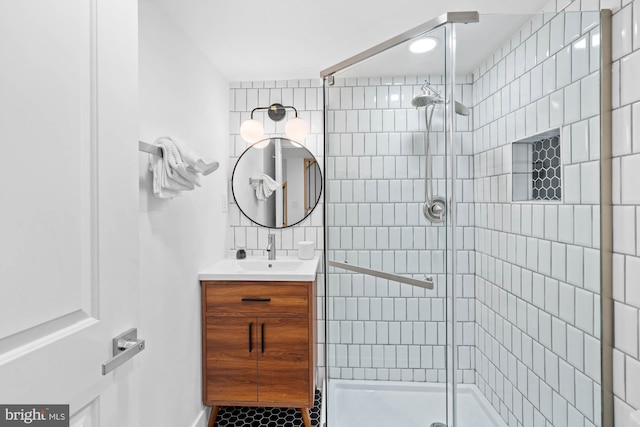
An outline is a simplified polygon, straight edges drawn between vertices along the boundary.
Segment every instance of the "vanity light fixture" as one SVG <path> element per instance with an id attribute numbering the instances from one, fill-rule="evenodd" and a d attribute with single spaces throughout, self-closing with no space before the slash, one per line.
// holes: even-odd
<path id="1" fill-rule="evenodd" d="M 424 53 L 432 50 L 436 47 L 438 43 L 437 39 L 433 37 L 427 36 L 428 37 L 423 37 L 416 40 L 412 42 L 409 46 L 409 50 L 414 53 Z"/>
<path id="2" fill-rule="evenodd" d="M 284 130 L 287 137 L 293 141 L 300 142 L 309 134 L 309 125 L 305 120 L 299 117 L 296 109 L 292 106 L 284 106 L 278 103 L 275 103 L 267 107 L 258 107 L 253 109 L 249 120 L 245 120 L 240 127 L 240 133 L 243 139 L 248 142 L 253 144 L 264 139 L 264 128 L 261 122 L 253 118 L 254 112 L 266 110 L 269 117 L 276 122 L 283 120 L 286 115 L 286 109 L 292 109 L 295 113 L 295 117 L 289 120 L 286 124 Z"/>

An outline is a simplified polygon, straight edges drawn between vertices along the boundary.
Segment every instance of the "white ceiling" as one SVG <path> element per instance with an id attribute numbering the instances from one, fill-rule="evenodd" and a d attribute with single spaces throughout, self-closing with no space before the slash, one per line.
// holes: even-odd
<path id="1" fill-rule="evenodd" d="M 310 78 L 319 78 L 320 71 L 356 54 L 448 11 L 476 10 L 482 13 L 516 13 L 539 12 L 549 0 L 326 0 L 322 1 L 300 0 L 156 0 L 194 42 L 210 59 L 229 81 L 252 80 L 272 80 Z M 498 27 L 493 37 L 498 39 L 509 36 L 504 27 Z"/>

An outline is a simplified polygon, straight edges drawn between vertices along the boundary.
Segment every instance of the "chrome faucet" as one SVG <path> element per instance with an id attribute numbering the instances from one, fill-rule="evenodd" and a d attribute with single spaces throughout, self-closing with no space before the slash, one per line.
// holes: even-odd
<path id="1" fill-rule="evenodd" d="M 276 258 L 275 234 L 268 234 L 268 244 L 266 250 L 268 253 L 268 260 L 275 260 Z"/>

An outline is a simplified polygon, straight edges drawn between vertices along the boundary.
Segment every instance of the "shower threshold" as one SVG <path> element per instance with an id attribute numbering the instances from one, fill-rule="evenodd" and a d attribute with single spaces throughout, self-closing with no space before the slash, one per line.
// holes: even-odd
<path id="1" fill-rule="evenodd" d="M 392 426 L 415 427 L 429 427 L 437 424 L 447 427 L 443 422 L 446 418 L 446 384 L 412 383 L 388 381 L 331 380 L 328 385 L 327 406 L 327 427 L 387 427 Z M 456 427 L 508 427 L 475 385 L 458 385 L 458 418 Z"/>

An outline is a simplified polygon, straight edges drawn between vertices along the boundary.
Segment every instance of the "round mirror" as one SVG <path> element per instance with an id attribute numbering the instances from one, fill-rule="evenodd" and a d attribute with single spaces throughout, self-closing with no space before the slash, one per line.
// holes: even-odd
<path id="1" fill-rule="evenodd" d="M 232 176 L 232 190 L 235 201 L 242 213 L 253 222 L 259 225 L 272 228 L 282 228 L 294 225 L 306 218 L 317 205 L 322 191 L 322 178 L 320 168 L 316 159 L 304 146 L 285 138 L 271 138 L 257 142 L 245 150 L 236 163 Z"/>

